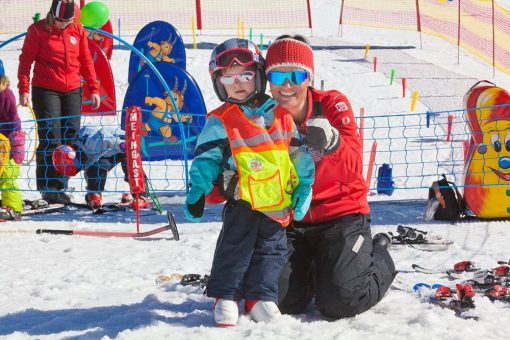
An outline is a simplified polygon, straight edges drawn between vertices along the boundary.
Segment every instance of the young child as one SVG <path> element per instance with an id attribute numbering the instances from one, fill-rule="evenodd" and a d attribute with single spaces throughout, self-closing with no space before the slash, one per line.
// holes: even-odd
<path id="1" fill-rule="evenodd" d="M 0 209 L 0 220 L 14 220 L 19 218 L 22 208 L 21 192 L 17 184 L 16 180 L 19 174 L 20 165 L 24 159 L 25 151 L 24 147 L 25 141 L 25 134 L 21 129 L 21 125 L 16 106 L 16 100 L 10 86 L 9 78 L 5 75 L 5 71 L 2 60 L 0 60 L 0 187 L 2 199 L 2 206 Z"/>
<path id="2" fill-rule="evenodd" d="M 194 159 L 190 171 L 190 187 L 184 209 L 186 217 L 192 221 L 199 221 L 203 213 L 206 195 L 211 192 L 216 178 L 224 172 L 233 172 L 238 179 L 237 195 L 229 199 L 224 208 L 223 225 L 217 244 L 207 288 L 207 296 L 215 298 L 214 319 L 218 326 L 233 326 L 237 324 L 239 312 L 238 305 L 241 299 L 245 298 L 245 309 L 255 321 L 266 321 L 281 315 L 277 306 L 279 273 L 286 261 L 287 248 L 284 228 L 294 219 L 301 220 L 308 209 L 312 194 L 311 188 L 314 178 L 314 164 L 310 154 L 300 148 L 299 136 L 290 114 L 265 93 L 266 80 L 264 70 L 264 61 L 257 46 L 250 41 L 243 39 L 229 39 L 213 49 L 209 69 L 215 91 L 223 105 L 209 113 L 206 123 L 198 139 Z"/>
<path id="3" fill-rule="evenodd" d="M 87 184 L 87 193 L 84 199 L 90 207 L 95 210 L 101 208 L 103 204 L 102 199 L 102 193 L 105 188 L 107 173 L 120 163 L 124 174 L 124 181 L 128 182 L 124 137 L 118 134 L 115 129 L 107 127 L 85 126 L 80 128 L 77 138 L 72 145 L 62 145 L 56 148 L 53 154 L 53 165 L 58 173 L 67 177 L 75 176 L 79 171 L 83 170 L 85 179 Z M 138 200 L 132 202 L 132 207 L 145 208 L 149 206 L 148 197 L 140 195 Z M 122 202 L 126 202 L 132 200 L 129 195 L 123 194 Z"/>

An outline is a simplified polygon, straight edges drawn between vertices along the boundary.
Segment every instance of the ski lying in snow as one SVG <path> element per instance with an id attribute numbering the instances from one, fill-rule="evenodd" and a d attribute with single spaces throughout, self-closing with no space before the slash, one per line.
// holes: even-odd
<path id="1" fill-rule="evenodd" d="M 207 284 L 210 275 L 191 274 L 187 274 L 173 273 L 169 275 L 158 275 L 155 282 L 159 285 L 165 284 L 173 282 L 177 282 L 183 286 L 194 286 L 204 288 Z"/>
<path id="2" fill-rule="evenodd" d="M 42 207 L 28 207 L 26 208 L 24 207 L 21 213 L 22 216 L 32 215 L 48 213 L 57 211 L 63 208 L 66 205 L 59 203 L 51 203 L 46 206 Z"/>
<path id="3" fill-rule="evenodd" d="M 25 200 L 22 210 L 19 217 L 13 220 L 4 219 L 0 219 L 0 222 L 15 221 L 19 221 L 24 216 L 43 214 L 47 213 L 56 212 L 64 207 L 64 204 L 56 203 L 49 204 L 49 203 L 43 200 L 37 200 L 31 201 Z"/>
<path id="4" fill-rule="evenodd" d="M 468 284 L 465 285 L 457 284 L 454 293 L 449 287 L 441 285 L 435 285 L 431 286 L 424 283 L 415 284 L 411 286 L 407 285 L 396 277 L 392 284 L 392 288 L 410 293 L 418 298 L 423 302 L 439 306 L 444 309 L 452 310 L 458 318 L 469 320 L 478 320 L 479 317 L 475 314 L 473 310 L 475 307 L 473 300 L 475 293 L 472 287 Z"/>
<path id="5" fill-rule="evenodd" d="M 490 269 L 482 269 L 474 264 L 472 261 L 462 261 L 457 263 L 456 263 L 452 269 L 442 270 L 437 270 L 426 268 L 416 264 L 412 264 L 412 268 L 417 272 L 428 274 L 444 274 L 453 279 L 466 279 L 474 280 L 483 278 L 487 283 L 491 283 L 495 281 L 504 282 L 510 281 L 510 265 L 506 264 Z"/>
<path id="6" fill-rule="evenodd" d="M 417 264 L 412 264 L 412 268 L 417 272 L 428 274 L 446 274 L 452 277 L 461 278 L 462 273 L 475 272 L 481 269 L 481 268 L 477 266 L 474 262 L 470 261 L 462 261 L 454 264 L 453 268 L 444 270 L 438 269 L 431 269 L 421 266 Z"/>
<path id="7" fill-rule="evenodd" d="M 446 240 L 439 236 L 435 235 L 428 235 L 428 232 L 409 227 L 398 225 L 396 233 L 390 232 L 389 233 L 392 239 L 392 246 L 396 246 L 403 245 L 411 247 L 418 250 L 427 251 L 444 251 L 448 249 L 454 242 L 450 240 Z"/>

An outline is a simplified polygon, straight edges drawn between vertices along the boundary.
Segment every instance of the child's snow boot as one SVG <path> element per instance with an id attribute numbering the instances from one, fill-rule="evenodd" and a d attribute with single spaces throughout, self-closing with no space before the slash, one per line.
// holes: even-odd
<path id="1" fill-rule="evenodd" d="M 121 204 L 130 204 L 133 200 L 133 198 L 130 193 L 123 193 L 121 199 Z"/>
<path id="2" fill-rule="evenodd" d="M 277 318 L 281 316 L 281 312 L 277 306 L 273 301 L 249 300 L 245 300 L 245 309 L 250 315 L 253 320 L 257 322 L 264 322 L 272 320 Z"/>
<path id="3" fill-rule="evenodd" d="M 229 327 L 236 326 L 238 321 L 239 315 L 239 311 L 238 302 L 230 300 L 222 299 L 215 299 L 214 306 L 214 319 L 218 327 Z"/>
<path id="4" fill-rule="evenodd" d="M 147 196 L 145 195 L 140 195 L 132 201 L 131 205 L 132 209 L 136 210 L 139 209 L 143 209 L 148 208 L 150 204 Z"/>
<path id="5" fill-rule="evenodd" d="M 2 206 L 4 207 L 0 207 L 0 220 L 5 221 L 19 220 L 21 215 L 20 212 L 16 212 L 9 207 L 8 207 Z"/>
<path id="6" fill-rule="evenodd" d="M 101 193 L 87 193 L 85 197 L 85 200 L 87 204 L 90 208 L 94 210 L 101 209 L 102 207 L 102 197 Z"/>

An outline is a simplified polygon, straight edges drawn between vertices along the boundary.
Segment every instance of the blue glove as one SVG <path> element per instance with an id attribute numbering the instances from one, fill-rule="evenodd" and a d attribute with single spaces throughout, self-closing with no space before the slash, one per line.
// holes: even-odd
<path id="1" fill-rule="evenodd" d="M 312 188 L 309 186 L 303 185 L 298 185 L 292 196 L 292 205 L 294 209 L 294 220 L 299 221 L 303 219 L 307 212 L 309 208 L 312 198 Z"/>
<path id="2" fill-rule="evenodd" d="M 186 218 L 192 222 L 198 222 L 202 219 L 205 203 L 205 194 L 197 190 L 193 190 L 192 187 L 188 193 L 186 201 L 184 205 L 184 213 Z"/>

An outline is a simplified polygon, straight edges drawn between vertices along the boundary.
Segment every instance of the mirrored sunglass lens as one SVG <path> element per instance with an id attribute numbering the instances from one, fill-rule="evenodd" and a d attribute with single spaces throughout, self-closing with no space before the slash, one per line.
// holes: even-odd
<path id="1" fill-rule="evenodd" d="M 292 71 L 292 77 L 291 75 L 292 83 L 298 85 L 304 82 L 308 77 L 308 73 L 305 71 Z"/>
<path id="2" fill-rule="evenodd" d="M 286 77 L 287 79 L 286 73 L 278 72 L 269 72 L 268 76 L 268 80 L 272 83 L 276 85 L 282 85 L 285 81 Z"/>
<path id="3" fill-rule="evenodd" d="M 245 72 L 240 74 L 239 75 L 239 80 L 242 82 L 247 82 L 254 78 L 254 73 L 250 72 Z"/>
<path id="4" fill-rule="evenodd" d="M 224 85 L 232 85 L 234 83 L 235 79 L 235 77 L 230 75 L 220 76 L 220 82 Z"/>

